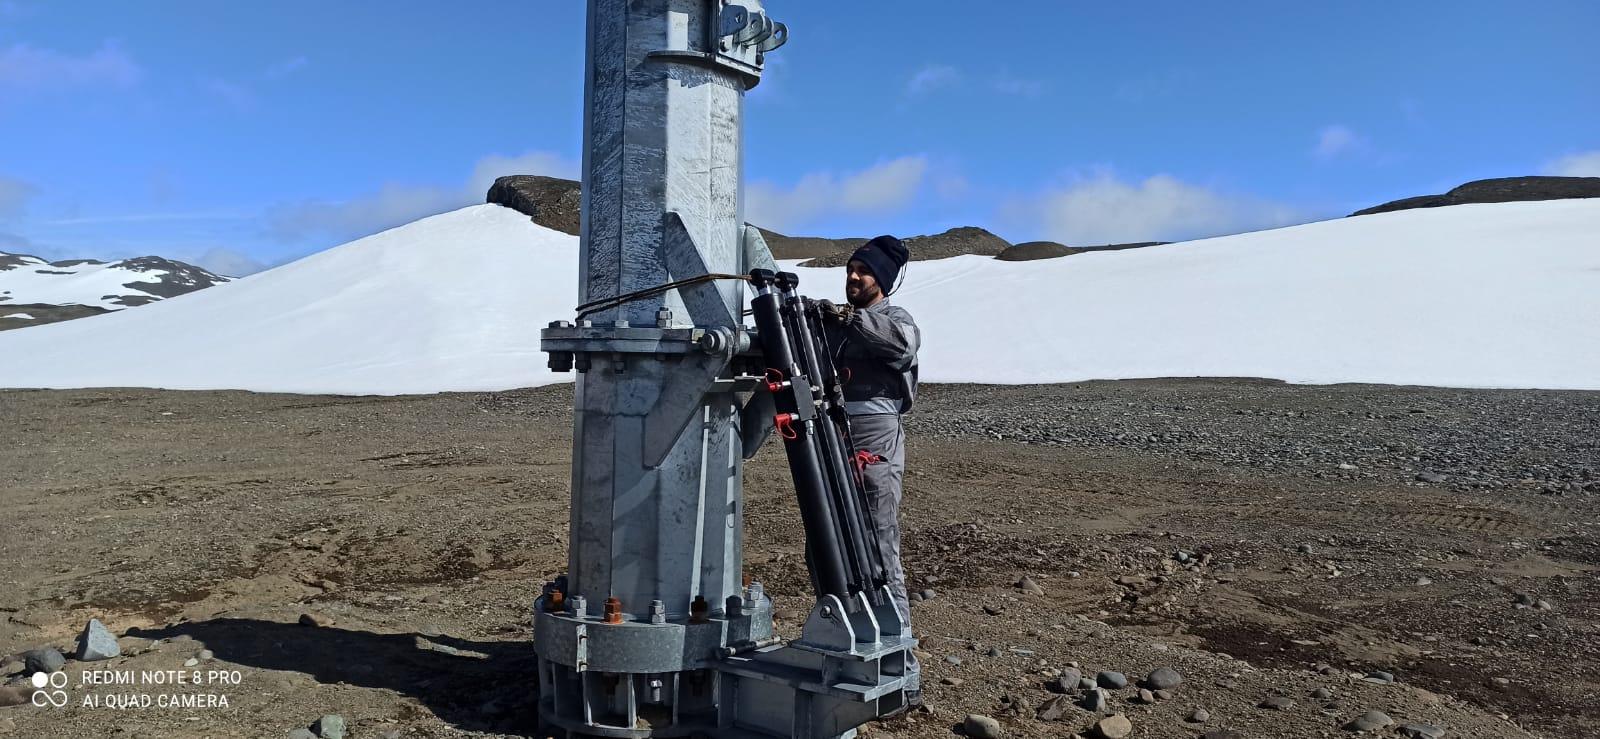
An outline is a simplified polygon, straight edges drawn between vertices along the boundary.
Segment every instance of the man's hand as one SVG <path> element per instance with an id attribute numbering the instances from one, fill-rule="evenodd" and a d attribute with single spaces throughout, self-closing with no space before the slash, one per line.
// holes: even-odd
<path id="1" fill-rule="evenodd" d="M 818 302 L 818 306 L 824 319 L 842 325 L 848 326 L 855 318 L 855 307 L 849 304 L 839 305 L 825 299 Z"/>

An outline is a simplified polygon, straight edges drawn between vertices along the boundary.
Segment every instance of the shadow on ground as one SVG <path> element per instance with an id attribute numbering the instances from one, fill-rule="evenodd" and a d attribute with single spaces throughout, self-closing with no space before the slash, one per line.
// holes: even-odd
<path id="1" fill-rule="evenodd" d="M 531 737 L 536 735 L 536 666 L 532 640 L 479 642 L 440 635 L 393 634 L 235 618 L 223 618 L 148 629 L 131 629 L 127 635 L 150 639 L 169 639 L 186 635 L 204 644 L 219 659 L 256 668 L 304 673 L 324 684 L 344 683 L 368 688 L 385 689 L 416 698 L 439 718 L 462 730 Z"/>

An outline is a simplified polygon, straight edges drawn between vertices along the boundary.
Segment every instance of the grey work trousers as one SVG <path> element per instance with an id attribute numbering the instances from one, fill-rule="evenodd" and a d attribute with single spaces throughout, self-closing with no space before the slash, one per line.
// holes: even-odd
<path id="1" fill-rule="evenodd" d="M 901 559 L 901 533 L 898 519 L 905 473 L 905 436 L 899 414 L 867 414 L 850 417 L 851 436 L 856 449 L 883 457 L 883 461 L 867 464 L 863 469 L 863 480 L 872 519 L 871 525 L 887 571 L 889 588 L 899 615 L 909 631 L 911 620 L 906 578 Z M 920 667 L 913 653 L 908 655 L 908 689 L 920 690 Z"/>

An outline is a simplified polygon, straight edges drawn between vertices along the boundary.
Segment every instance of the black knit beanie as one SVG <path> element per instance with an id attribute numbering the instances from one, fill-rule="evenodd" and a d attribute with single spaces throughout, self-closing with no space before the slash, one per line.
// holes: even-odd
<path id="1" fill-rule="evenodd" d="M 883 235 L 872 239 L 861 246 L 852 254 L 851 259 L 860 261 L 871 271 L 883 293 L 887 295 L 894 289 L 901 267 L 908 261 L 908 251 L 901 241 L 892 235 Z"/>

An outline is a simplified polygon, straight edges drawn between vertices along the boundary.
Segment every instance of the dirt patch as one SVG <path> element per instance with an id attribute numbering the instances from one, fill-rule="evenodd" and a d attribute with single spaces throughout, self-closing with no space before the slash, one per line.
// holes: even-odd
<path id="1" fill-rule="evenodd" d="M 1117 670 L 1135 678 L 1167 665 L 1186 676 L 1172 700 L 1143 705 L 1126 689 L 1111 698 L 1143 737 L 1192 739 L 1204 728 L 1230 727 L 1249 737 L 1323 737 L 1367 710 L 1447 727 L 1458 737 L 1578 737 L 1600 733 L 1600 558 L 1593 439 L 1575 435 L 1600 424 L 1600 394 L 1290 386 L 1265 381 L 1173 380 L 1017 388 L 929 386 L 913 419 L 904 530 L 912 589 L 936 594 L 914 605 L 932 711 L 872 726 L 869 736 L 946 737 L 968 712 L 995 715 L 1014 736 L 1069 736 L 1094 720 L 1076 707 L 1056 722 L 1036 718 L 1054 669 Z M 88 617 L 102 617 L 128 648 L 104 669 L 177 669 L 203 647 L 243 676 L 226 711 L 0 708 L 22 737 L 278 736 L 327 712 L 344 715 L 358 738 L 392 726 L 408 736 L 533 736 L 529 607 L 540 583 L 565 568 L 571 387 L 497 393 L 375 398 L 136 390 L 0 391 L 0 509 L 7 511 L 0 580 L 0 655 L 50 643 L 66 648 Z M 792 633 L 809 602 L 802 544 L 781 449 L 768 447 L 747 467 L 746 568 L 776 596 L 780 630 Z M 1449 482 L 1418 482 L 1415 456 Z M 1296 701 L 1288 712 L 1256 707 L 1272 695 Z M 1024 574 L 1043 586 L 1043 596 L 1013 587 Z M 1359 679 L 1377 669 L 1397 676 L 1385 686 Z M 1184 720 L 1198 706 L 1214 717 L 1202 727 Z M 319 628 L 296 623 L 309 612 L 333 623 Z M 73 685 L 74 697 L 116 689 Z"/>

